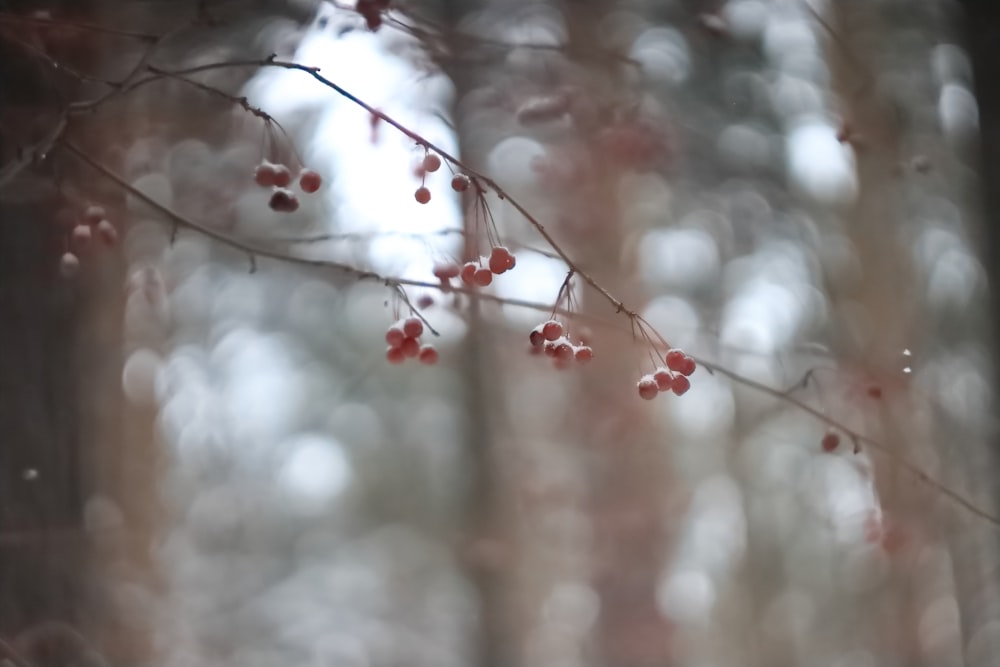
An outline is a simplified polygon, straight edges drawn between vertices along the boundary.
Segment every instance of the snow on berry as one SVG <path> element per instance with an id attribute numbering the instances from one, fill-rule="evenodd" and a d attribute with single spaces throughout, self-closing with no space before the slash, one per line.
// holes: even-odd
<path id="1" fill-rule="evenodd" d="M 574 356 L 577 362 L 582 363 L 589 363 L 593 358 L 593 351 L 591 347 L 587 346 L 579 346 L 574 349 Z"/>
<path id="2" fill-rule="evenodd" d="M 255 169 L 254 174 L 254 180 L 260 187 L 270 187 L 276 185 L 276 165 L 264 159 Z"/>
<path id="3" fill-rule="evenodd" d="M 514 262 L 513 254 L 505 247 L 501 246 L 497 246 L 492 249 L 488 262 L 491 271 L 495 274 L 499 275 L 513 268 Z"/>
<path id="4" fill-rule="evenodd" d="M 80 263 L 78 257 L 74 254 L 70 252 L 66 252 L 61 256 L 59 269 L 61 274 L 64 278 L 73 278 L 78 274 L 80 267 Z"/>
<path id="5" fill-rule="evenodd" d="M 292 173 L 284 164 L 278 164 L 273 166 L 274 174 L 274 185 L 280 188 L 285 188 L 291 184 L 292 178 Z"/>
<path id="6" fill-rule="evenodd" d="M 424 186 L 420 186 L 415 192 L 414 196 L 416 201 L 421 204 L 427 204 L 431 199 L 431 194 L 429 189 Z"/>
<path id="7" fill-rule="evenodd" d="M 299 202 L 294 193 L 287 189 L 280 187 L 275 189 L 270 198 L 269 203 L 269 207 L 276 212 L 281 212 L 290 213 L 296 211 L 299 206 Z"/>
<path id="8" fill-rule="evenodd" d="M 637 389 L 640 397 L 646 400 L 651 400 L 656 397 L 659 392 L 659 389 L 655 380 L 652 375 L 644 375 L 637 383 Z"/>
<path id="9" fill-rule="evenodd" d="M 426 172 L 435 172 L 441 167 L 441 160 L 437 155 L 429 154 L 424 157 L 422 164 L 423 168 Z"/>
<path id="10" fill-rule="evenodd" d="M 82 223 L 89 225 L 98 225 L 106 216 L 106 211 L 102 206 L 96 205 L 90 205 L 85 208 L 82 215 Z"/>
<path id="11" fill-rule="evenodd" d="M 465 192 L 471 186 L 471 180 L 466 174 L 456 174 L 452 179 L 451 186 L 454 191 L 459 192 Z"/>
<path id="12" fill-rule="evenodd" d="M 88 246 L 92 238 L 92 232 L 90 227 L 83 224 L 81 224 L 74 227 L 72 231 L 72 242 L 75 248 L 84 248 Z"/>
<path id="13" fill-rule="evenodd" d="M 420 349 L 420 343 L 415 337 L 405 337 L 400 347 L 404 355 L 404 356 L 410 358 L 418 356 Z"/>
<path id="14" fill-rule="evenodd" d="M 97 232 L 102 241 L 108 246 L 112 246 L 116 244 L 118 239 L 118 235 L 117 231 L 111 222 L 103 218 L 96 226 Z"/>
<path id="15" fill-rule="evenodd" d="M 542 332 L 545 339 L 553 342 L 563 336 L 563 327 L 561 323 L 555 320 L 549 320 L 542 325 Z"/>
<path id="16" fill-rule="evenodd" d="M 406 337 L 413 338 L 418 338 L 422 335 L 424 328 L 422 321 L 416 317 L 408 317 L 403 323 L 402 328 Z"/>
<path id="17" fill-rule="evenodd" d="M 322 184 L 322 179 L 319 173 L 313 170 L 306 168 L 301 171 L 299 177 L 299 185 L 302 191 L 309 194 L 317 192 L 320 188 Z"/>
<path id="18" fill-rule="evenodd" d="M 394 347 L 390 346 L 386 351 L 386 356 L 387 360 L 390 364 L 397 365 L 402 364 L 406 358 L 401 347 Z"/>
<path id="19" fill-rule="evenodd" d="M 385 340 L 390 347 L 397 348 L 401 346 L 406 336 L 402 328 L 396 325 L 392 325 L 387 331 L 385 335 Z"/>
<path id="20" fill-rule="evenodd" d="M 429 365 L 435 364 L 438 360 L 439 356 L 438 352 L 434 346 L 430 344 L 426 344 L 420 347 L 418 355 L 420 362 Z"/>
<path id="21" fill-rule="evenodd" d="M 674 379 L 674 375 L 667 368 L 660 367 L 652 375 L 657 384 L 659 391 L 663 392 L 668 391 L 671 389 Z"/>

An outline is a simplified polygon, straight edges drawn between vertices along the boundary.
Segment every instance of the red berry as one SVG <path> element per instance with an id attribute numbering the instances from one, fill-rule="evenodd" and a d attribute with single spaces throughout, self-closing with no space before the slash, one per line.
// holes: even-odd
<path id="1" fill-rule="evenodd" d="M 308 193 L 314 193 L 318 191 L 322 184 L 322 179 L 319 173 L 310 169 L 303 169 L 299 176 L 299 185 L 303 192 Z"/>
<path id="2" fill-rule="evenodd" d="M 493 247 L 488 263 L 491 271 L 496 274 L 501 274 L 512 268 L 513 256 L 508 249 L 502 246 Z"/>
<path id="3" fill-rule="evenodd" d="M 96 228 L 98 234 L 104 243 L 109 246 L 112 246 L 116 244 L 118 239 L 118 235 L 117 231 L 110 221 L 104 219 L 99 222 Z"/>
<path id="4" fill-rule="evenodd" d="M 672 371 L 677 372 L 681 372 L 681 370 L 684 366 L 686 356 L 684 352 L 678 349 L 672 349 L 667 352 L 666 359 L 665 358 L 667 367 Z"/>
<path id="5" fill-rule="evenodd" d="M 687 392 L 690 388 L 690 381 L 683 375 L 678 375 L 673 378 L 671 385 L 671 389 L 675 395 L 680 396 Z"/>
<path id="6" fill-rule="evenodd" d="M 70 252 L 65 252 L 60 259 L 60 273 L 65 278 L 73 278 L 78 274 L 80 267 L 80 263 L 77 256 Z"/>
<path id="7" fill-rule="evenodd" d="M 473 276 L 473 280 L 476 285 L 481 287 L 485 287 L 491 284 L 492 280 L 492 272 L 486 268 L 477 268 Z"/>
<path id="8" fill-rule="evenodd" d="M 275 165 L 264 159 L 255 169 L 254 174 L 254 179 L 257 184 L 262 187 L 270 187 L 276 185 L 276 174 Z"/>
<path id="9" fill-rule="evenodd" d="M 563 335 L 563 327 L 560 322 L 554 320 L 550 320 L 545 322 L 542 329 L 542 333 L 546 340 L 553 341 L 559 338 Z"/>
<path id="10" fill-rule="evenodd" d="M 640 397 L 646 400 L 651 400 L 656 397 L 659 391 L 656 381 L 649 374 L 640 379 L 637 384 L 637 387 Z"/>
<path id="11" fill-rule="evenodd" d="M 419 351 L 419 361 L 424 364 L 431 365 L 435 364 L 438 360 L 439 356 L 438 352 L 434 346 L 430 344 L 424 344 Z"/>
<path id="12" fill-rule="evenodd" d="M 545 339 L 541 330 L 537 327 L 531 331 L 529 335 L 529 340 L 532 346 L 538 348 L 542 347 L 545 343 Z"/>
<path id="13" fill-rule="evenodd" d="M 433 275 L 443 281 L 458 277 L 460 274 L 462 269 L 456 263 L 448 263 L 444 264 L 438 264 L 433 267 Z"/>
<path id="14" fill-rule="evenodd" d="M 836 432 L 828 431 L 823 437 L 821 441 L 821 447 L 823 451 L 829 453 L 834 451 L 838 448 L 840 441 L 840 437 Z"/>
<path id="15" fill-rule="evenodd" d="M 401 327 L 394 325 L 386 331 L 385 339 L 388 345 L 393 348 L 397 348 L 401 346 L 406 336 L 406 335 Z"/>
<path id="16" fill-rule="evenodd" d="M 433 297 L 427 294 L 423 294 L 418 298 L 417 303 L 418 308 L 425 309 L 431 307 L 434 303 Z"/>
<path id="17" fill-rule="evenodd" d="M 406 337 L 413 338 L 419 338 L 423 332 L 424 326 L 421 320 L 416 317 L 408 317 L 403 324 L 403 331 Z"/>
<path id="18" fill-rule="evenodd" d="M 429 188 L 422 186 L 417 189 L 414 196 L 417 202 L 421 204 L 427 204 L 431 198 L 431 194 Z"/>
<path id="19" fill-rule="evenodd" d="M 97 225 L 106 217 L 106 211 L 102 206 L 96 205 L 91 205 L 86 207 L 82 215 L 82 224 Z"/>
<path id="20" fill-rule="evenodd" d="M 877 386 L 870 386 L 867 391 L 868 396 L 875 399 L 880 399 L 882 396 L 882 389 Z"/>
<path id="21" fill-rule="evenodd" d="M 562 361 L 568 361 L 573 359 L 574 355 L 573 345 L 565 341 L 559 342 L 555 345 L 555 356 Z"/>
<path id="22" fill-rule="evenodd" d="M 429 154 L 424 157 L 422 165 L 424 170 L 427 172 L 435 172 L 441 167 L 441 160 L 437 155 Z"/>
<path id="23" fill-rule="evenodd" d="M 274 185 L 280 188 L 284 188 L 291 184 L 292 178 L 292 173 L 286 166 L 279 164 L 273 166 L 274 176 Z"/>
<path id="24" fill-rule="evenodd" d="M 388 362 L 395 365 L 402 364 L 405 360 L 405 356 L 401 347 L 389 347 L 386 352 L 386 357 Z"/>
<path id="25" fill-rule="evenodd" d="M 577 362 L 582 363 L 589 363 L 593 358 L 593 351 L 591 347 L 587 346 L 582 346 L 575 348 L 574 355 Z"/>
<path id="26" fill-rule="evenodd" d="M 451 184 L 453 190 L 457 192 L 465 192 L 470 187 L 471 181 L 469 177 L 464 174 L 456 174 L 453 178 Z"/>
<path id="27" fill-rule="evenodd" d="M 478 268 L 476 264 L 472 262 L 467 262 L 462 268 L 460 273 L 462 281 L 469 286 L 475 286 L 475 275 Z"/>
<path id="28" fill-rule="evenodd" d="M 662 392 L 669 391 L 673 384 L 674 376 L 668 369 L 660 367 L 653 373 L 653 377 L 657 384 L 658 390 Z"/>
<path id="29" fill-rule="evenodd" d="M 291 213 L 297 210 L 299 206 L 298 198 L 289 190 L 283 188 L 279 188 L 274 190 L 269 201 L 269 207 L 273 210 L 277 212 Z"/>
<path id="30" fill-rule="evenodd" d="M 400 347 L 404 355 L 404 356 L 410 358 L 418 356 L 420 349 L 420 345 L 416 338 L 410 337 L 405 337 Z"/>
<path id="31" fill-rule="evenodd" d="M 696 369 L 696 362 L 690 357 L 686 356 L 680 365 L 679 373 L 685 376 L 691 376 Z"/>

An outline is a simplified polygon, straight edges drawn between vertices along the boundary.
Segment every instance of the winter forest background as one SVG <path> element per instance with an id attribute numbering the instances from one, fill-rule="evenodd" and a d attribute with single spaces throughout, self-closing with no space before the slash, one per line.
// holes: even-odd
<path id="1" fill-rule="evenodd" d="M 1000 173 L 1000 7 L 968 0 L 405 0 L 342 5 L 308 0 L 5 2 L 0 3 L 0 659 L 1 667 L 659 667 L 847 667 L 993 665 L 1000 651 L 995 335 Z M 439 277 L 442 265 L 488 258 L 497 245 L 511 250 L 517 264 L 483 284 Z M 675 347 L 696 360 L 689 388 L 643 386 Z M 263 160 L 320 175 L 318 192 L 255 183 Z M 423 328 L 419 360 L 387 353 L 386 330 L 410 316 Z M 528 335 L 553 318 L 568 338 L 552 359 Z"/>

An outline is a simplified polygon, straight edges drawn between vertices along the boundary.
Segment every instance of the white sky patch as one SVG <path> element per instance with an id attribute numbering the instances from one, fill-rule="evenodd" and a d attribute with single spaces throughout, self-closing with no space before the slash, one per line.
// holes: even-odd
<path id="1" fill-rule="evenodd" d="M 825 205 L 849 203 L 856 197 L 858 185 L 856 179 L 853 156 L 849 149 L 837 141 L 835 128 L 830 124 L 813 119 L 791 128 L 786 139 L 786 159 L 789 179 L 792 185 L 806 195 Z"/>

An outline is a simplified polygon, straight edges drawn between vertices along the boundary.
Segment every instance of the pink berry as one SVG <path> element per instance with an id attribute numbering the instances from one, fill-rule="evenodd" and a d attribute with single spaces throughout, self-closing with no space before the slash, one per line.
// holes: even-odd
<path id="1" fill-rule="evenodd" d="M 297 197 L 291 191 L 284 188 L 279 188 L 274 190 L 269 201 L 269 207 L 276 212 L 281 212 L 290 213 L 295 211 L 299 208 L 299 203 Z"/>
<path id="2" fill-rule="evenodd" d="M 674 380 L 674 376 L 668 369 L 660 367 L 654 372 L 652 377 L 656 381 L 659 391 L 663 392 L 668 391 L 671 389 Z"/>
<path id="3" fill-rule="evenodd" d="M 690 381 L 683 375 L 678 375 L 673 378 L 671 385 L 671 389 L 675 395 L 680 396 L 687 392 L 690 388 Z"/>
<path id="4" fill-rule="evenodd" d="M 475 275 L 478 268 L 476 264 L 472 262 L 468 262 L 463 265 L 460 273 L 463 283 L 469 286 L 475 286 Z"/>
<path id="5" fill-rule="evenodd" d="M 396 365 L 402 364 L 405 360 L 405 356 L 401 347 L 389 347 L 386 352 L 387 361 L 391 364 Z"/>
<path id="6" fill-rule="evenodd" d="M 587 346 L 580 346 L 576 348 L 575 347 L 574 356 L 577 362 L 582 363 L 589 363 L 593 358 L 593 351 L 591 347 Z"/>
<path id="7" fill-rule="evenodd" d="M 655 398 L 659 392 L 659 390 L 656 382 L 649 374 L 640 379 L 637 384 L 638 393 L 640 397 L 646 400 L 651 400 Z"/>
<path id="8" fill-rule="evenodd" d="M 73 278 L 78 274 L 80 267 L 80 263 L 77 256 L 70 252 L 65 252 L 60 259 L 60 273 L 65 278 Z"/>
<path id="9" fill-rule="evenodd" d="M 424 170 L 427 172 L 435 172 L 441 167 L 441 160 L 437 155 L 429 154 L 424 157 L 422 165 Z"/>
<path id="10" fill-rule="evenodd" d="M 86 248 L 90 243 L 92 239 L 92 232 L 90 227 L 81 223 L 72 229 L 72 243 L 75 248 L 79 249 Z"/>
<path id="11" fill-rule="evenodd" d="M 418 356 L 420 349 L 420 345 L 416 338 L 410 337 L 405 337 L 400 347 L 405 357 L 411 358 Z"/>
<path id="12" fill-rule="evenodd" d="M 529 333 L 529 340 L 532 346 L 536 348 L 539 348 L 543 346 L 545 342 L 544 336 L 540 328 L 537 327 Z"/>
<path id="13" fill-rule="evenodd" d="M 417 189 L 414 195 L 416 201 L 421 204 L 427 204 L 431 198 L 431 194 L 429 188 L 422 186 Z"/>
<path id="14" fill-rule="evenodd" d="M 556 345 L 556 357 L 563 361 L 573 360 L 574 354 L 573 346 L 564 340 Z"/>
<path id="15" fill-rule="evenodd" d="M 481 267 L 482 268 L 477 268 L 473 276 L 473 282 L 480 287 L 485 287 L 491 284 L 493 274 L 489 269 Z"/>
<path id="16" fill-rule="evenodd" d="M 98 225 L 106 216 L 106 211 L 102 206 L 96 205 L 90 205 L 85 208 L 82 217 L 82 223 L 89 225 Z"/>
<path id="17" fill-rule="evenodd" d="M 685 357 L 680 365 L 679 372 L 685 376 L 689 376 L 693 374 L 696 369 L 696 362 L 690 356 L 685 356 Z"/>
<path id="18" fill-rule="evenodd" d="M 421 320 L 416 317 L 408 317 L 403 324 L 403 331 L 406 337 L 412 338 L 416 338 L 420 337 L 424 330 L 424 326 Z"/>
<path id="19" fill-rule="evenodd" d="M 388 345 L 393 348 L 397 348 L 401 346 L 406 336 L 402 328 L 395 325 L 387 330 L 385 337 L 385 339 Z"/>
<path id="20" fill-rule="evenodd" d="M 545 341 L 543 347 L 544 353 L 548 356 L 553 357 L 557 357 L 557 351 L 558 343 L 551 341 Z"/>
<path id="21" fill-rule="evenodd" d="M 308 193 L 314 193 L 318 191 L 322 184 L 322 179 L 319 173 L 310 169 L 303 169 L 299 176 L 299 185 L 303 192 Z"/>
<path id="22" fill-rule="evenodd" d="M 542 333 L 546 340 L 555 341 L 563 335 L 563 327 L 560 322 L 554 320 L 550 320 L 545 322 L 542 329 Z"/>
<path id="23" fill-rule="evenodd" d="M 684 352 L 678 349 L 672 349 L 667 352 L 666 359 L 665 358 L 667 367 L 672 371 L 677 372 L 681 372 L 681 368 L 683 367 L 686 356 Z"/>
<path id="24" fill-rule="evenodd" d="M 113 224 L 105 219 L 99 222 L 96 228 L 98 234 L 104 243 L 109 246 L 112 246 L 116 244 L 118 239 L 118 234 Z"/>
<path id="25" fill-rule="evenodd" d="M 430 344 L 425 344 L 420 348 L 418 356 L 420 362 L 429 365 L 435 364 L 438 360 L 439 356 L 438 352 L 434 346 Z"/>
<path id="26" fill-rule="evenodd" d="M 443 281 L 458 277 L 463 269 L 454 263 L 436 264 L 433 269 L 433 275 Z"/>
<path id="27" fill-rule="evenodd" d="M 823 451 L 829 453 L 835 451 L 838 447 L 840 442 L 840 438 L 838 434 L 832 431 L 828 431 L 823 437 L 821 441 L 821 447 Z"/>
<path id="28" fill-rule="evenodd" d="M 471 181 L 469 177 L 464 174 L 456 174 L 453 178 L 451 184 L 453 190 L 457 192 L 465 192 L 470 187 Z"/>
<path id="29" fill-rule="evenodd" d="M 262 187 L 270 187 L 275 185 L 275 165 L 265 160 L 254 169 L 254 180 L 256 184 Z"/>
<path id="30" fill-rule="evenodd" d="M 290 185 L 292 178 L 292 173 L 287 167 L 281 164 L 273 166 L 274 174 L 274 185 L 280 188 L 285 188 Z"/>

